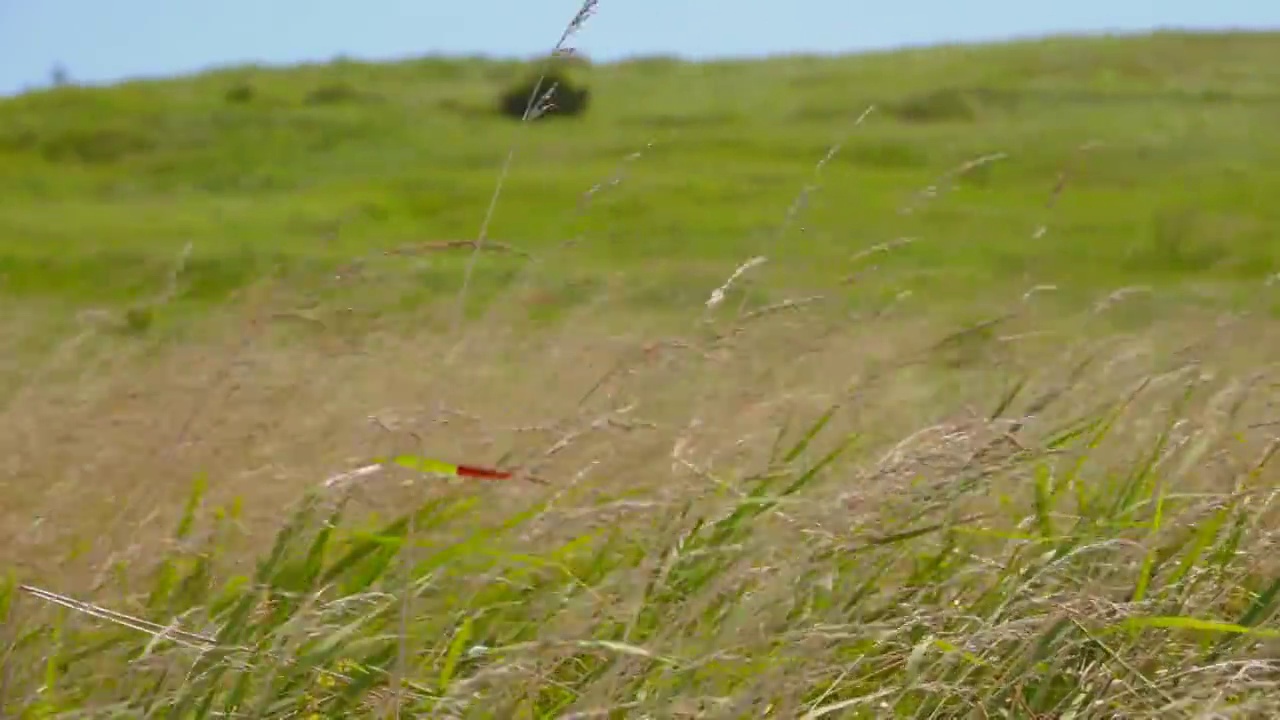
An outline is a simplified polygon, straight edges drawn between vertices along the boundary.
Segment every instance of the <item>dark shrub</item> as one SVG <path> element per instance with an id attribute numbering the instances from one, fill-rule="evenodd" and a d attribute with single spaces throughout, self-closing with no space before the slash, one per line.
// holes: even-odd
<path id="1" fill-rule="evenodd" d="M 517 120 L 523 119 L 527 109 L 530 119 L 559 116 L 566 117 L 582 115 L 587 109 L 589 97 L 589 89 L 577 87 L 562 74 L 554 71 L 548 73 L 539 81 L 539 77 L 535 76 L 505 92 L 500 99 L 499 110 L 502 114 Z"/>
<path id="2" fill-rule="evenodd" d="M 965 93 L 957 89 L 947 88 L 912 96 L 890 106 L 890 113 L 901 121 L 915 123 L 971 122 L 976 119 L 977 114 L 974 101 Z"/>
<path id="3" fill-rule="evenodd" d="M 308 105 L 336 105 L 361 102 L 369 99 L 367 95 L 348 83 L 338 82 L 319 86 L 308 93 L 303 101 Z"/>
<path id="4" fill-rule="evenodd" d="M 254 87 L 250 84 L 246 82 L 235 84 L 225 92 L 224 97 L 225 102 L 229 104 L 245 104 L 251 102 L 254 98 L 256 93 Z"/>

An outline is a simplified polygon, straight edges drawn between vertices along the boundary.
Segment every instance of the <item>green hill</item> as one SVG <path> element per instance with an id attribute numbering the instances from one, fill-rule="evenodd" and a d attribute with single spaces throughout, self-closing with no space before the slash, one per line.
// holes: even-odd
<path id="1" fill-rule="evenodd" d="M 800 57 L 703 63 L 643 59 L 571 69 L 593 92 L 586 117 L 522 127 L 495 112 L 496 96 L 531 70 L 516 62 L 431 58 L 386 65 L 345 62 L 285 69 L 233 68 L 182 79 L 36 92 L 0 102 L 0 272 L 6 292 L 101 300 L 125 298 L 154 286 L 184 244 L 193 244 L 185 292 L 214 298 L 271 266 L 305 274 L 408 243 L 475 238 L 507 151 L 518 149 L 489 236 L 536 254 L 578 236 L 576 268 L 635 270 L 677 279 L 705 267 L 713 277 L 752 254 L 765 253 L 794 281 L 822 281 L 849 274 L 854 253 L 904 236 L 917 241 L 885 257 L 904 279 L 969 289 L 976 283 L 1071 282 L 1096 286 L 1183 277 L 1259 278 L 1277 270 L 1280 173 L 1280 33 L 1055 39 L 978 47 L 945 47 L 846 57 Z M 438 253 L 412 270 L 440 287 L 456 285 L 460 257 Z M 787 210 L 810 182 L 821 186 L 781 240 Z M 608 186 L 581 210 L 584 192 L 601 182 Z M 964 162 L 1004 154 L 949 178 Z M 815 165 L 839 144 L 815 181 Z M 858 127 L 854 121 L 873 103 L 877 109 Z"/>

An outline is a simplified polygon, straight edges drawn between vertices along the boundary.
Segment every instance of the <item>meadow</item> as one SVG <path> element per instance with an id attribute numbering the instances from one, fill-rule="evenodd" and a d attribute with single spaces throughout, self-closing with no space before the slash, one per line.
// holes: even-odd
<path id="1" fill-rule="evenodd" d="M 42 90 L 0 100 L 0 458 L 0 714 L 6 717 L 947 718 L 1273 717 L 1280 709 L 1280 561 L 1274 465 L 1280 205 L 1280 34 L 1158 34 L 1142 37 L 1065 38 L 860 55 L 690 63 L 661 57 L 567 67 L 592 96 L 585 116 L 518 123 L 495 113 L 496 96 L 534 70 L 530 63 L 454 58 L 215 70 L 193 77 Z M 512 469 L 511 480 L 476 480 L 437 473 L 433 460 Z"/>

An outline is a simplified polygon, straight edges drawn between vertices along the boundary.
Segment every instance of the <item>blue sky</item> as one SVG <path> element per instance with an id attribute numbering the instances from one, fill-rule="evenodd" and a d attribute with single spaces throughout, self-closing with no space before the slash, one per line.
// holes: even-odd
<path id="1" fill-rule="evenodd" d="M 528 55 L 548 50 L 581 0 L 213 0 L 0 0 L 0 95 L 47 83 L 54 65 L 62 64 L 74 80 L 93 82 L 187 73 L 211 66 L 255 62 L 275 64 L 328 59 L 340 54 L 358 58 L 379 59 L 434 53 Z M 605 60 L 634 54 L 671 53 L 694 57 L 772 53 L 850 51 L 939 42 L 980 40 L 1068 32 L 1135 31 L 1156 28 L 1280 28 L 1280 0 L 1072 0 L 1065 2 L 1022 0 L 911 0 L 864 2 L 845 0 L 600 0 L 599 13 L 580 34 L 577 44 L 590 58 Z"/>

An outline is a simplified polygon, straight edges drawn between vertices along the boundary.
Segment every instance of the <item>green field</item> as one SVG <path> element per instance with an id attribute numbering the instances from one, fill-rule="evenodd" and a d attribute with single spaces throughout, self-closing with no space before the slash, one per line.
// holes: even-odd
<path id="1" fill-rule="evenodd" d="M 1032 282 L 1117 286 L 1185 277 L 1261 280 L 1279 265 L 1271 234 L 1280 211 L 1269 201 L 1280 184 L 1280 137 L 1273 131 L 1280 102 L 1280 42 L 1274 35 L 1161 35 L 1144 39 L 1055 40 L 988 47 L 958 47 L 864 56 L 686 64 L 656 58 L 574 69 L 573 76 L 594 92 L 586 118 L 523 128 L 492 111 L 499 92 L 532 70 L 517 63 L 432 58 L 387 66 L 344 63 L 279 70 L 233 69 L 181 80 L 41 92 L 0 102 L 0 267 L 10 293 L 60 293 L 101 301 L 118 299 L 156 282 L 185 243 L 193 243 L 186 293 L 214 298 L 271 266 L 303 273 L 416 242 L 474 239 L 504 158 L 513 145 L 518 151 L 489 235 L 535 254 L 579 235 L 575 269 L 661 267 L 664 275 L 720 278 L 726 265 L 762 251 L 806 283 L 840 278 L 857 251 L 905 236 L 919 240 L 888 261 L 929 286 Z M 803 186 L 821 185 L 798 222 L 780 238 L 784 217 Z M 626 178 L 600 195 L 587 212 L 578 210 L 584 191 L 616 177 L 621 166 Z M 417 267 L 422 284 L 448 286 L 456 272 Z M 1003 153 L 950 183 L 946 177 L 965 162 Z M 927 203 L 918 196 L 933 185 L 955 189 Z M 251 87 L 251 101 L 230 102 L 230 90 Z M 1062 172 L 1071 175 L 1052 208 L 1048 206 Z M 815 179 L 815 165 L 837 144 L 839 149 Z M 877 109 L 857 128 L 854 121 L 872 104 Z"/>
<path id="2" fill-rule="evenodd" d="M 0 461 L 0 716 L 24 718 L 956 718 L 1273 717 L 1280 713 L 1280 535 L 1275 470 L 1280 243 L 1280 33 L 1160 34 L 1144 37 L 1066 38 L 861 55 L 694 63 L 658 58 L 568 67 L 592 95 L 586 116 L 521 124 L 496 114 L 496 97 L 535 67 L 473 58 L 216 70 L 196 77 L 39 91 L 0 104 Z M 422 457 L 516 469 L 513 481 L 477 482 L 420 472 Z M 476 240 L 499 186 L 485 251 L 448 245 Z M 378 472 L 325 482 L 379 459 Z"/>

